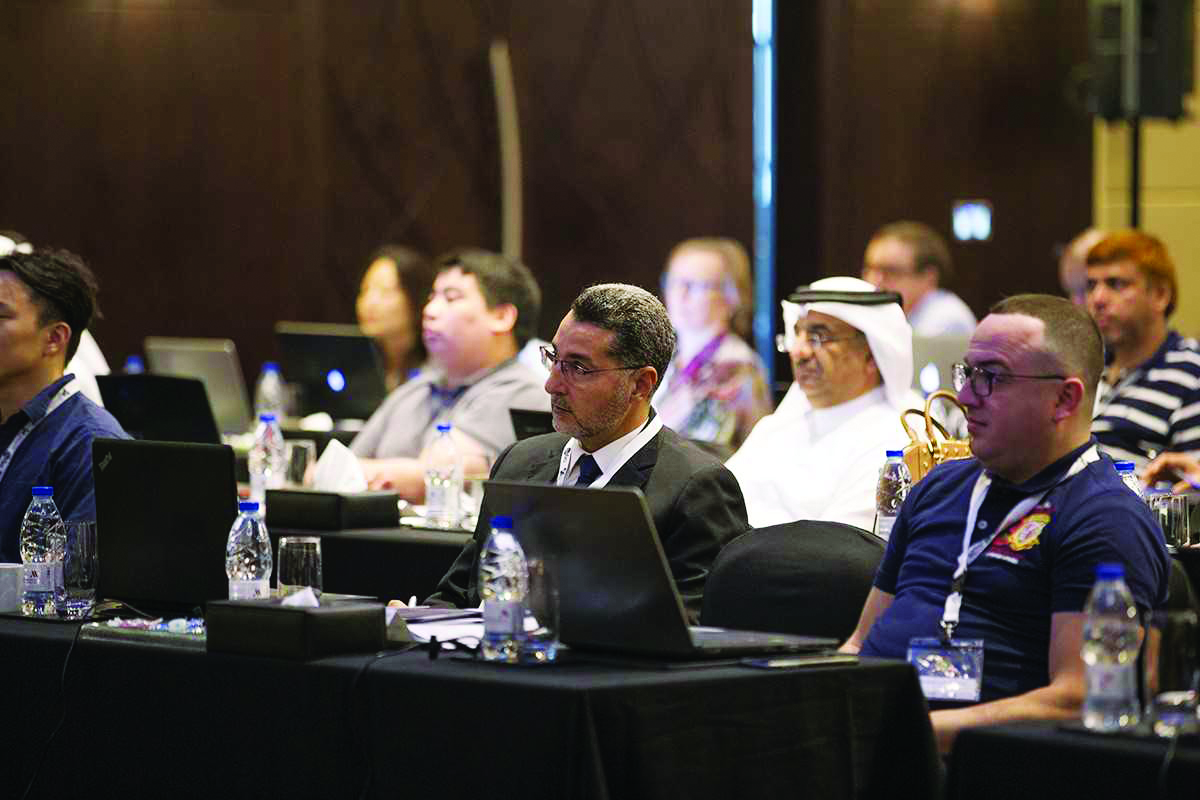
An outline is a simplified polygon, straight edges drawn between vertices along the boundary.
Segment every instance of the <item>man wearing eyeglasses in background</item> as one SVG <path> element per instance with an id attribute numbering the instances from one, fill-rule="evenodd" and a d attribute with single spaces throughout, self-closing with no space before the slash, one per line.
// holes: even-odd
<path id="1" fill-rule="evenodd" d="M 909 221 L 889 223 L 875 232 L 867 246 L 863 261 L 862 278 L 883 291 L 892 291 L 901 294 L 903 308 L 915 335 L 929 337 L 953 334 L 967 335 L 974 330 L 976 319 L 968 306 L 956 295 L 940 286 L 953 278 L 953 264 L 948 246 L 942 236 L 925 224 Z"/>
<path id="2" fill-rule="evenodd" d="M 868 530 L 873 528 L 877 477 L 887 450 L 900 448 L 908 441 L 898 418 L 902 408 L 923 406 L 921 399 L 912 397 L 912 333 L 894 292 L 876 292 L 873 286 L 857 278 L 839 277 L 822 279 L 796 293 L 783 303 L 785 335 L 780 340 L 791 358 L 795 382 L 775 413 L 760 420 L 740 449 L 726 462 L 744 490 L 751 525 L 761 527 L 804 519 L 839 521 Z"/>
<path id="3" fill-rule="evenodd" d="M 525 439 L 502 452 L 493 469 L 492 478 L 586 486 L 634 486 L 643 491 L 677 587 L 693 622 L 698 616 L 711 563 L 724 544 L 748 528 L 742 494 L 733 475 L 715 459 L 667 428 L 651 412 L 650 401 L 675 350 L 675 334 L 662 302 L 641 288 L 620 284 L 590 286 L 576 298 L 543 356 L 550 373 L 544 388 L 550 394 L 555 433 Z M 472 608 L 480 602 L 476 586 L 478 550 L 489 532 L 486 493 L 474 538 L 468 542 L 428 602 Z"/>
<path id="4" fill-rule="evenodd" d="M 1123 564 L 1126 581 L 1141 611 L 1160 606 L 1166 599 L 1168 559 L 1161 530 L 1140 498 L 1124 487 L 1108 457 L 1100 454 L 1090 433 L 1091 410 L 1102 365 L 1101 334 L 1087 313 L 1064 298 L 1024 294 L 997 303 L 973 335 L 964 362 L 955 368 L 954 382 L 966 412 L 973 459 L 944 462 L 912 489 L 902 507 L 856 629 L 842 650 L 872 656 L 906 658 L 910 645 L 918 654 L 912 658 L 931 702 L 933 728 L 945 753 L 959 731 L 965 727 L 1027 719 L 1066 719 L 1078 716 L 1084 696 L 1084 666 L 1080 656 L 1085 618 L 1083 608 L 1101 562 Z M 937 678 L 952 678 L 954 702 L 934 697 Z M 979 650 L 985 655 L 978 670 L 969 656 Z"/>

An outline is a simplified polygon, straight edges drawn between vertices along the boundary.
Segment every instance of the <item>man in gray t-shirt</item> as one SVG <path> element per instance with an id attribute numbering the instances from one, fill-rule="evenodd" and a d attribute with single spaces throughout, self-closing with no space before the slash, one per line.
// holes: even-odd
<path id="1" fill-rule="evenodd" d="M 510 408 L 549 410 L 549 398 L 538 375 L 515 360 L 520 347 L 535 334 L 540 305 L 540 290 L 526 266 L 497 254 L 476 250 L 460 250 L 438 259 L 436 279 L 422 315 L 422 336 L 431 361 L 418 373 L 392 392 L 350 445 L 359 458 L 371 488 L 393 488 L 409 501 L 423 501 L 424 452 L 436 433 L 436 423 L 449 422 L 457 447 L 468 465 L 494 455 L 516 440 L 508 412 Z"/>

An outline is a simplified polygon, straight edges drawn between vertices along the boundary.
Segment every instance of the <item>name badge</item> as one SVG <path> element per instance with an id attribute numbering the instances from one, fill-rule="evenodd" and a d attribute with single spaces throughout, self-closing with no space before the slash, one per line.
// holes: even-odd
<path id="1" fill-rule="evenodd" d="M 910 640 L 907 652 L 907 661 L 916 668 L 923 693 L 927 699 L 977 702 L 980 698 L 984 656 L 983 639 L 952 639 L 948 645 L 942 639 L 934 637 L 918 637 Z"/>

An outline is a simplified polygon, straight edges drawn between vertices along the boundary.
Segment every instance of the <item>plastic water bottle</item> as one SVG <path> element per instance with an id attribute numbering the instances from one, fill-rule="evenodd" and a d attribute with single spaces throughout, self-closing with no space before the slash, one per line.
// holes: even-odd
<path id="1" fill-rule="evenodd" d="M 26 616 L 56 616 L 55 597 L 63 591 L 63 565 L 66 541 L 65 528 L 53 498 L 53 488 L 46 486 L 33 486 L 32 499 L 23 518 L 20 529 L 19 548 L 24 569 L 21 611 Z"/>
<path id="2" fill-rule="evenodd" d="M 528 590 L 528 576 L 527 563 L 523 549 L 513 534 L 513 523 L 511 517 L 497 516 L 491 519 L 491 531 L 480 553 L 478 583 L 480 597 L 483 601 L 484 630 L 479 651 L 481 660 L 510 663 L 519 663 L 524 632 L 524 605 Z"/>
<path id="3" fill-rule="evenodd" d="M 266 361 L 263 365 L 256 383 L 254 400 L 255 412 L 260 418 L 262 414 L 267 413 L 275 415 L 276 419 L 282 419 L 286 412 L 287 391 L 278 364 L 272 361 Z"/>
<path id="4" fill-rule="evenodd" d="M 424 481 L 425 493 L 426 521 L 432 527 L 450 528 L 459 526 L 461 519 L 460 507 L 463 482 L 463 466 L 461 457 L 451 435 L 451 425 L 447 423 L 437 424 L 437 435 L 426 452 L 426 465 Z"/>
<path id="5" fill-rule="evenodd" d="M 1120 564 L 1100 564 L 1097 568 L 1097 578 L 1085 607 L 1087 614 L 1081 656 L 1086 665 L 1086 696 L 1083 712 L 1083 724 L 1089 729 L 1099 731 L 1119 731 L 1137 726 L 1140 716 L 1137 682 L 1136 661 L 1142 638 L 1136 605 L 1124 581 L 1124 567 Z"/>
<path id="6" fill-rule="evenodd" d="M 231 528 L 226 547 L 226 572 L 229 583 L 229 600 L 265 598 L 270 596 L 270 582 L 273 566 L 272 550 L 266 526 L 259 511 L 259 503 L 252 501 L 238 503 L 239 514 Z"/>
<path id="7" fill-rule="evenodd" d="M 285 459 L 285 444 L 282 431 L 275 416 L 269 412 L 260 415 L 256 429 L 254 442 L 249 453 L 248 462 L 250 481 L 250 499 L 265 507 L 266 490 L 282 488 L 284 484 L 286 466 Z"/>
<path id="8" fill-rule="evenodd" d="M 1140 498 L 1144 497 L 1140 482 L 1137 477 L 1135 470 L 1135 463 L 1131 461 L 1115 461 L 1114 465 L 1123 483 Z"/>
<path id="9" fill-rule="evenodd" d="M 885 462 L 880 471 L 876 494 L 876 513 L 874 534 L 886 541 L 889 537 L 900 508 L 912 485 L 911 473 L 903 459 L 903 452 L 899 450 L 887 450 Z"/>

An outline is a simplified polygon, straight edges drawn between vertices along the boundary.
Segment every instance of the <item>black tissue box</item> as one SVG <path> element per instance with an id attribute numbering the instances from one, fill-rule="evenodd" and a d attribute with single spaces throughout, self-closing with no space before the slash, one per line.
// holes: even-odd
<path id="1" fill-rule="evenodd" d="M 311 530 L 343 530 L 361 528 L 394 528 L 399 526 L 398 493 L 390 491 L 372 491 L 357 493 L 333 493 L 299 489 L 295 490 L 268 490 L 266 494 L 266 524 L 271 527 Z"/>
<path id="2" fill-rule="evenodd" d="M 315 607 L 283 606 L 280 599 L 212 601 L 206 605 L 207 651 L 300 660 L 307 660 L 340 654 L 384 650 L 386 638 L 385 610 L 383 604 L 357 601 L 338 601 Z"/>

